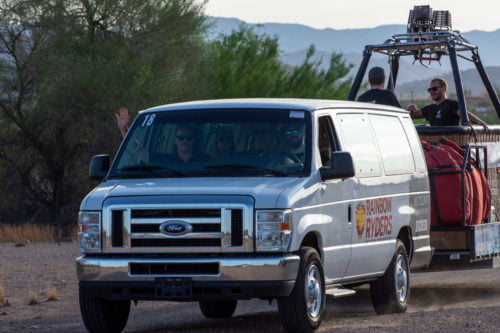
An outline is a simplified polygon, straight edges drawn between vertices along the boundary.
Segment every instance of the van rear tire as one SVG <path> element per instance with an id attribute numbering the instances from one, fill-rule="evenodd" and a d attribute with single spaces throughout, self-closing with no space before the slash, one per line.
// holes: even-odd
<path id="1" fill-rule="evenodd" d="M 287 332 L 312 332 L 318 328 L 321 322 L 321 317 L 325 308 L 325 287 L 324 274 L 321 260 L 319 255 L 315 249 L 308 247 L 304 247 L 299 251 L 300 261 L 300 265 L 298 274 L 294 288 L 291 294 L 287 297 L 282 297 L 278 299 L 278 307 L 281 324 Z"/>
<path id="2" fill-rule="evenodd" d="M 408 304 L 410 293 L 410 276 L 408 255 L 404 245 L 398 238 L 396 245 L 396 249 L 392 260 L 384 275 L 375 281 L 371 282 L 370 287 L 371 298 L 374 309 L 377 314 L 398 313 L 402 313 L 406 311 Z"/>
<path id="3" fill-rule="evenodd" d="M 128 319 L 130 308 L 130 301 L 126 300 L 111 301 L 103 298 L 93 297 L 87 297 L 80 289 L 79 294 L 79 299 L 81 315 L 85 326 L 89 332 L 94 333 L 106 332 L 115 333 L 122 332 L 126 325 Z"/>

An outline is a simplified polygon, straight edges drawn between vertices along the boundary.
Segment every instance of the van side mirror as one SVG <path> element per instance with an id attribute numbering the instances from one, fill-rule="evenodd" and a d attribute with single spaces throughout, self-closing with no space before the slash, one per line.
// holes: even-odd
<path id="1" fill-rule="evenodd" d="M 354 165 L 351 154 L 348 152 L 341 151 L 337 151 L 332 153 L 331 160 L 331 167 L 322 167 L 319 169 L 322 180 L 334 179 L 349 178 L 354 176 L 355 172 Z"/>
<path id="2" fill-rule="evenodd" d="M 89 177 L 94 180 L 101 180 L 105 177 L 109 170 L 110 164 L 110 159 L 109 155 L 103 154 L 99 154 L 101 155 L 96 155 L 92 157 L 89 168 Z"/>

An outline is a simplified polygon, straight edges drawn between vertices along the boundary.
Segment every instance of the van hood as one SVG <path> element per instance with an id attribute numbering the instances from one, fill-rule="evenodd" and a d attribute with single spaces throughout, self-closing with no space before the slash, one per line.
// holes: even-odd
<path id="1" fill-rule="evenodd" d="M 252 196 L 255 200 L 255 208 L 285 208 L 283 207 L 276 207 L 279 196 L 288 189 L 297 186 L 305 179 L 299 178 L 253 177 L 246 177 L 244 178 L 172 178 L 152 179 L 148 178 L 142 179 L 118 179 L 107 181 L 102 183 L 86 196 L 86 198 L 82 201 L 81 210 L 100 210 L 105 199 L 112 197 L 148 196 L 169 195 L 236 195 L 240 196 L 245 195 Z"/>

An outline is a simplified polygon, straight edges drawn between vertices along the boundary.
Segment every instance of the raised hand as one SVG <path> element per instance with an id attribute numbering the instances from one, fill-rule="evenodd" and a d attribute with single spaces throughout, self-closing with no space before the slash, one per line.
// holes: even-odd
<path id="1" fill-rule="evenodd" d="M 128 126 L 130 121 L 130 117 L 127 108 L 120 108 L 118 112 L 119 113 L 115 113 L 115 116 L 117 120 L 117 125 L 123 137 L 125 136 L 128 130 Z"/>

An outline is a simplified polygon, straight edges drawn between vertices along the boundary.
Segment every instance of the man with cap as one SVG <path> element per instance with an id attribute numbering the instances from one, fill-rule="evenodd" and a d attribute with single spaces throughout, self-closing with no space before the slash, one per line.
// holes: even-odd
<path id="1" fill-rule="evenodd" d="M 385 73 L 383 68 L 379 67 L 373 67 L 369 72 L 368 77 L 371 89 L 361 95 L 358 99 L 358 101 L 379 104 L 391 105 L 392 106 L 401 107 L 401 106 L 393 92 L 388 90 L 384 89 L 385 79 Z"/>

